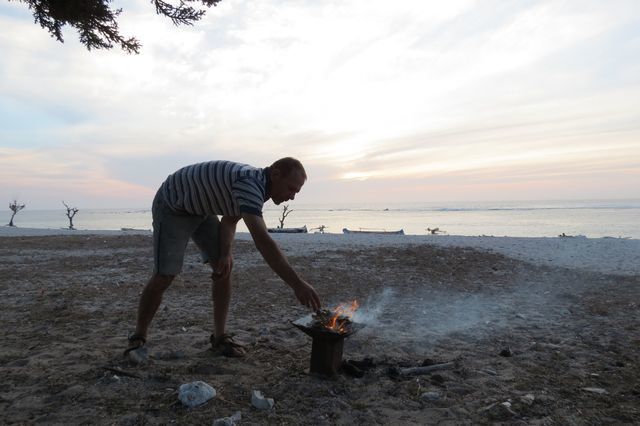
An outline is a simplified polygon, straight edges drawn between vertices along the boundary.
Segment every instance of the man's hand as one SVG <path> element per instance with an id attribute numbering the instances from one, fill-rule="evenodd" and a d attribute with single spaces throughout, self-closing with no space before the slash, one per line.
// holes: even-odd
<path id="1" fill-rule="evenodd" d="M 301 304 L 310 308 L 314 311 L 318 311 L 321 307 L 320 299 L 317 293 L 313 287 L 305 281 L 301 281 L 299 284 L 294 287 L 294 291 L 297 298 Z"/>
<path id="2" fill-rule="evenodd" d="M 320 298 L 312 286 L 302 279 L 290 265 L 278 246 L 269 234 L 263 218 L 252 214 L 243 213 L 242 217 L 258 249 L 267 263 L 294 291 L 297 298 L 301 304 L 314 310 L 319 310 L 321 306 Z"/>
<path id="3" fill-rule="evenodd" d="M 212 276 L 216 280 L 227 278 L 230 274 L 232 270 L 233 264 L 233 259 L 231 255 L 227 255 L 225 256 L 221 256 L 216 262 Z"/>

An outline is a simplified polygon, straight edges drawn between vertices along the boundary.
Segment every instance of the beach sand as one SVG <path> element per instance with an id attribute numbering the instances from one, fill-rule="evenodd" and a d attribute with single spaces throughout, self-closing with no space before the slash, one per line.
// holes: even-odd
<path id="1" fill-rule="evenodd" d="M 275 235 L 291 263 L 318 290 L 327 306 L 356 299 L 362 304 L 355 320 L 367 326 L 345 341 L 344 359 L 372 358 L 376 366 L 359 379 L 342 373 L 330 380 L 308 374 L 311 339 L 289 323 L 309 313 L 296 302 L 290 289 L 266 266 L 247 235 L 239 234 L 235 247 L 234 285 L 228 330 L 249 347 L 247 357 L 233 360 L 214 355 L 209 349 L 208 337 L 212 333 L 209 268 L 200 264 L 195 246 L 189 245 L 183 272 L 167 292 L 149 333 L 149 363 L 133 366 L 120 355 L 134 326 L 138 297 L 153 265 L 150 233 L 3 230 L 0 235 L 0 315 L 2 319 L 0 370 L 0 417 L 3 423 L 91 424 L 212 424 L 214 419 L 242 412 L 241 424 L 514 424 L 631 424 L 640 422 L 640 241 L 619 239 L 457 237 L 453 236 L 389 237 L 326 235 Z M 217 390 L 218 396 L 202 406 L 187 410 L 176 400 L 179 385 L 197 380 L 205 381 Z M 398 369 L 426 363 L 453 362 L 452 368 L 418 376 L 398 376 Z M 254 388 L 276 401 L 273 410 L 263 411 L 251 407 L 250 396 Z M 508 347 L 513 356 L 500 356 Z"/>

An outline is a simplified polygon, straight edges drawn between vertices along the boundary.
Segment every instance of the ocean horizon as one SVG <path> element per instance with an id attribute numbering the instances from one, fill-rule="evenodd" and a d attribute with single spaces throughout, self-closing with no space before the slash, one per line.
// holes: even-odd
<path id="1" fill-rule="evenodd" d="M 285 227 L 306 227 L 311 233 L 324 224 L 326 233 L 342 233 L 342 228 L 395 231 L 401 229 L 408 235 L 425 235 L 437 228 L 441 234 L 474 236 L 483 235 L 522 237 L 554 237 L 563 233 L 567 235 L 582 235 L 595 238 L 604 237 L 640 238 L 640 199 L 626 200 L 573 200 L 569 201 L 547 200 L 521 201 L 378 203 L 345 203 L 305 204 L 287 203 L 291 212 L 285 219 Z M 73 221 L 75 228 L 89 230 L 152 229 L 151 208 L 105 208 L 93 209 L 80 207 Z M 65 209 L 33 209 L 25 208 L 14 217 L 14 224 L 19 227 L 30 228 L 67 228 L 69 224 Z M 270 228 L 278 226 L 283 207 L 268 202 L 264 209 L 265 221 Z M 238 232 L 247 232 L 246 228 L 241 221 L 238 225 Z M 4 222 L 8 223 L 12 212 L 6 211 Z"/>
<path id="2" fill-rule="evenodd" d="M 575 236 L 580 235 L 596 238 L 603 237 L 640 238 L 640 199 L 622 200 L 577 200 L 563 201 L 553 200 L 470 202 L 359 203 L 297 204 L 293 202 L 287 203 L 291 212 L 285 219 L 285 227 L 307 227 L 310 233 L 323 225 L 326 233 L 342 233 L 342 228 L 395 231 L 402 229 L 406 234 L 425 235 L 437 228 L 441 234 L 474 236 L 483 235 L 525 237 L 554 237 L 562 234 Z M 152 229 L 151 208 L 102 208 L 94 209 L 80 207 L 73 221 L 75 229 L 82 230 Z M 31 209 L 27 207 L 15 216 L 14 223 L 17 227 L 34 228 L 67 228 L 69 224 L 65 209 Z M 267 203 L 264 209 L 265 221 L 270 228 L 278 226 L 283 207 Z M 246 228 L 241 221 L 238 226 L 238 232 L 247 232 Z M 6 211 L 4 222 L 9 223 L 11 211 Z"/>

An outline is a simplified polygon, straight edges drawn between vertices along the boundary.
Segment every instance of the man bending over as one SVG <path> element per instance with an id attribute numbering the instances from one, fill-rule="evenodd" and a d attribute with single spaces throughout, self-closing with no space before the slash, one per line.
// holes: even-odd
<path id="1" fill-rule="evenodd" d="M 276 205 L 293 199 L 308 178 L 302 164 L 294 158 L 285 157 L 264 168 L 256 168 L 248 165 L 227 161 L 211 161 L 187 166 L 170 175 L 161 186 L 154 199 L 152 207 L 153 225 L 154 273 L 144 288 L 139 301 L 136 330 L 129 338 L 129 347 L 124 354 L 145 345 L 149 326 L 161 302 L 163 294 L 177 274 L 181 272 L 186 247 L 190 237 L 201 251 L 203 261 L 210 264 L 213 270 L 212 285 L 214 332 L 210 340 L 213 348 L 226 356 L 236 357 L 244 355 L 244 349 L 232 340 L 225 330 L 231 292 L 232 248 L 237 223 L 241 218 L 248 228 L 257 248 L 269 266 L 291 287 L 300 303 L 317 311 L 321 305 L 319 297 L 314 288 L 297 274 L 269 234 L 262 216 L 263 203 L 271 198 Z"/>

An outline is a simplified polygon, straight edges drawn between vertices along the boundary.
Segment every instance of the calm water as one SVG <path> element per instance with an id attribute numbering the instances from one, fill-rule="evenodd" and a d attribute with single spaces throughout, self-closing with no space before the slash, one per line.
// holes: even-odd
<path id="1" fill-rule="evenodd" d="M 306 225 L 309 229 L 323 225 L 327 227 L 325 232 L 342 233 L 343 228 L 355 229 L 366 228 L 385 230 L 403 229 L 407 234 L 428 234 L 427 228 L 438 228 L 452 235 L 537 236 L 556 236 L 561 233 L 591 237 L 628 237 L 640 239 L 640 200 L 587 200 L 583 201 L 536 201 L 522 202 L 440 203 L 332 205 L 289 204 L 292 213 L 285 220 L 285 227 L 296 227 Z M 123 228 L 151 229 L 151 214 L 149 208 L 134 209 L 81 209 L 73 220 L 76 229 L 115 230 Z M 14 223 L 20 227 L 49 228 L 64 228 L 69 225 L 65 210 L 30 210 L 26 208 L 15 216 Z M 282 208 L 269 203 L 265 207 L 264 216 L 268 226 L 277 227 Z M 3 222 L 8 223 L 11 213 L 7 210 Z M 244 225 L 240 223 L 237 231 L 246 232 Z"/>

